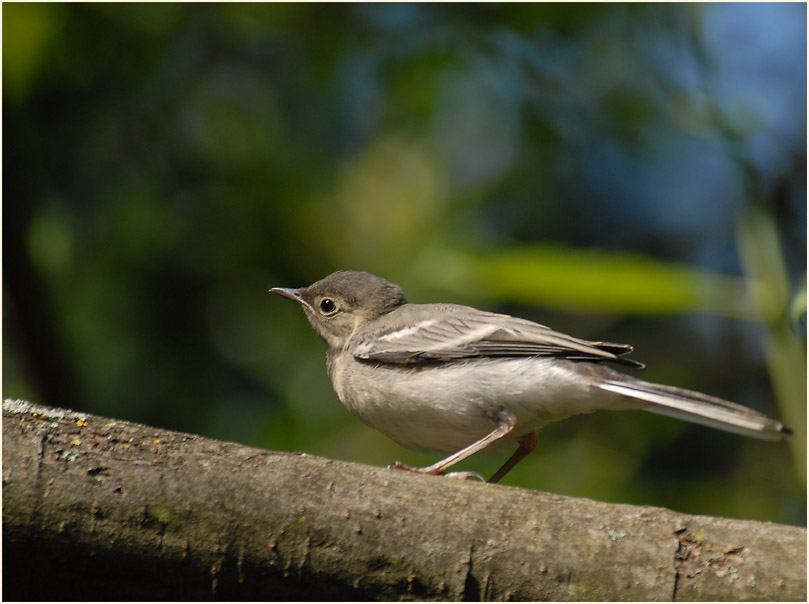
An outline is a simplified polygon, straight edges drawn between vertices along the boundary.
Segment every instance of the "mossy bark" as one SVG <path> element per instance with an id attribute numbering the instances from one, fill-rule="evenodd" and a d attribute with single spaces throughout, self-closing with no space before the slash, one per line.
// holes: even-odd
<path id="1" fill-rule="evenodd" d="M 509 487 L 420 475 L 290 453 L 279 453 L 21 401 L 3 403 L 3 589 L 5 599 L 42 600 L 213 600 L 806 600 L 806 532 L 804 528 L 682 514 L 658 508 L 608 504 Z"/>

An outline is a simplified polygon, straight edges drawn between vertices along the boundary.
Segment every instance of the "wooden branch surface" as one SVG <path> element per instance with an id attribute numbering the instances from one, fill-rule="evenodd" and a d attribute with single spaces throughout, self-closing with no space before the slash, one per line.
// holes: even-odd
<path id="1" fill-rule="evenodd" d="M 682 514 L 659 508 L 608 504 L 509 487 L 420 475 L 290 453 L 279 453 L 87 414 L 7 400 L 3 405 L 3 599 L 50 600 L 208 600 L 213 599 L 306 600 L 806 600 L 806 530 L 798 527 Z"/>

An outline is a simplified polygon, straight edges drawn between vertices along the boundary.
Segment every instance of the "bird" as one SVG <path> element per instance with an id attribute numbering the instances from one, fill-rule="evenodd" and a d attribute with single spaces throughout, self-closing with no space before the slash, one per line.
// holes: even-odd
<path id="1" fill-rule="evenodd" d="M 609 365 L 643 368 L 643 364 L 628 357 L 634 348 L 630 345 L 580 339 L 525 319 L 452 303 L 409 304 L 401 287 L 369 272 L 340 270 L 304 288 L 273 287 L 269 291 L 299 303 L 312 327 L 325 341 L 327 372 L 338 398 L 352 414 L 407 448 L 451 454 L 426 468 L 411 467 L 397 461 L 387 467 L 425 474 L 483 478 L 475 472 L 447 472 L 458 462 L 480 451 L 495 452 L 517 448 L 488 481 L 495 484 L 537 447 L 537 431 L 545 425 L 570 416 L 602 410 L 645 410 L 764 440 L 776 441 L 793 435 L 781 422 L 746 407 L 696 391 L 644 381 L 617 370 Z"/>

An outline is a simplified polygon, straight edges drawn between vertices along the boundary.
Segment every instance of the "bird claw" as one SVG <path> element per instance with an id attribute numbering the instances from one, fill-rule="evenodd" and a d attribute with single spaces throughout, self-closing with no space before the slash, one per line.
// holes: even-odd
<path id="1" fill-rule="evenodd" d="M 484 478 L 478 473 L 469 471 L 457 472 L 448 472 L 450 473 L 436 471 L 432 471 L 427 468 L 423 469 L 410 466 L 398 461 L 395 461 L 387 466 L 388 469 L 392 469 L 403 470 L 415 473 L 434 475 L 439 475 L 458 480 L 465 480 L 469 478 L 476 478 L 484 482 L 486 482 Z"/>
<path id="2" fill-rule="evenodd" d="M 486 482 L 485 478 L 477 472 L 465 471 L 459 471 L 457 472 L 451 472 L 443 474 L 443 476 L 459 480 L 465 480 L 469 478 L 477 478 L 482 482 Z"/>
<path id="3" fill-rule="evenodd" d="M 393 469 L 402 470 L 415 473 L 430 474 L 436 474 L 431 472 L 418 468 L 406 465 L 399 461 L 395 461 L 387 466 L 387 469 Z"/>

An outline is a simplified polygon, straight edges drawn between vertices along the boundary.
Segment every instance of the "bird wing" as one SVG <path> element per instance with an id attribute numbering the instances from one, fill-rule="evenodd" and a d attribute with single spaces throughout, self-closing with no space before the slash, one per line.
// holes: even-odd
<path id="1" fill-rule="evenodd" d="M 405 363 L 444 361 L 484 357 L 546 356 L 589 361 L 608 361 L 643 367 L 641 363 L 625 358 L 634 348 L 628 345 L 581 340 L 533 322 L 505 315 L 486 312 L 464 306 L 435 304 L 431 305 L 406 305 L 387 315 L 383 320 L 356 333 L 350 340 L 349 351 L 358 359 L 382 362 Z"/>

